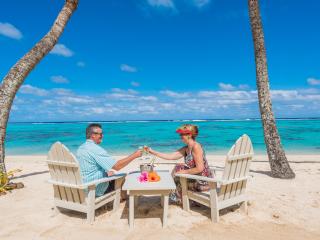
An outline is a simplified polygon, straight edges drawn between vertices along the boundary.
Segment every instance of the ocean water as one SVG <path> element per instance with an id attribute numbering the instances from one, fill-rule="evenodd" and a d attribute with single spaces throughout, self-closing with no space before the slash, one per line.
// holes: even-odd
<path id="1" fill-rule="evenodd" d="M 207 153 L 214 154 L 226 154 L 228 150 L 234 143 L 238 137 L 245 133 L 248 134 L 252 141 L 255 153 L 266 153 L 264 142 L 262 126 L 260 120 L 249 120 L 204 120 L 162 121 L 134 121 L 112 122 L 102 122 L 104 137 L 102 145 L 108 152 L 115 155 L 124 154 L 128 154 L 136 150 L 140 146 L 147 145 L 156 150 L 167 152 L 173 151 L 183 146 L 181 141 L 179 135 L 175 133 L 176 128 L 185 123 L 190 123 L 198 125 L 199 129 L 199 135 L 197 139 L 204 147 Z M 40 155 L 45 155 L 54 142 L 59 141 L 66 145 L 74 154 L 79 145 L 85 141 L 85 129 L 89 122 L 66 122 L 64 123 L 9 123 L 7 132 L 6 143 L 6 155 L 27 155 L 31 154 Z M 277 125 L 285 151 L 294 154 L 320 154 L 320 119 L 278 119 Z"/>

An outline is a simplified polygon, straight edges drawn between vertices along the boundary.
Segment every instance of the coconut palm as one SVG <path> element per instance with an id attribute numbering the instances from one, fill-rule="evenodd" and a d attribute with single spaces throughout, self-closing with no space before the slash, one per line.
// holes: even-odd
<path id="1" fill-rule="evenodd" d="M 5 141 L 7 124 L 12 104 L 16 94 L 22 84 L 28 75 L 43 58 L 50 52 L 57 42 L 63 31 L 68 21 L 73 13 L 76 9 L 78 5 L 78 0 L 66 0 L 63 7 L 50 30 L 37 44 L 14 65 L 9 71 L 2 81 L 0 87 L 0 171 L 6 172 L 4 161 L 5 157 L 5 148 L 4 143 Z"/>
<path id="2" fill-rule="evenodd" d="M 259 104 L 264 133 L 264 138 L 267 150 L 272 176 L 280 178 L 294 178 L 295 174 L 290 167 L 283 148 L 281 144 L 280 137 L 277 129 L 274 115 L 272 109 L 272 104 L 270 95 L 269 82 L 265 44 L 264 43 L 264 36 L 260 14 L 258 0 L 248 0 L 250 20 L 251 27 L 253 38 L 255 55 L 256 69 L 256 81 L 258 92 Z"/>

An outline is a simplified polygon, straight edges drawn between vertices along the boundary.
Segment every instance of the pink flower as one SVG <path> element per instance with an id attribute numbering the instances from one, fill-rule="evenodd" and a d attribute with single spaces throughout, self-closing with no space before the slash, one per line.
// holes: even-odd
<path id="1" fill-rule="evenodd" d="M 139 177 L 138 176 L 138 181 L 141 182 L 147 182 L 148 180 L 148 172 L 144 171 L 144 173 L 143 171 Z"/>

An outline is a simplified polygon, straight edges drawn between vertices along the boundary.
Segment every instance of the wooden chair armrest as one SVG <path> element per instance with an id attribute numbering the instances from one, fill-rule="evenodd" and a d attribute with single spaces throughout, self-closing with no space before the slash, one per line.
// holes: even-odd
<path id="1" fill-rule="evenodd" d="M 182 177 L 184 178 L 198 180 L 210 182 L 215 182 L 215 183 L 219 182 L 218 179 L 214 178 L 211 178 L 202 176 L 187 174 L 181 174 L 178 173 L 174 175 L 178 177 Z"/>
<path id="2" fill-rule="evenodd" d="M 118 174 L 116 175 L 111 176 L 113 177 L 108 177 L 100 179 L 86 183 L 79 185 L 75 184 L 71 184 L 62 182 L 60 182 L 53 180 L 48 180 L 48 182 L 54 185 L 65 187 L 75 188 L 80 189 L 85 189 L 89 187 L 90 186 L 99 185 L 97 184 L 108 182 L 114 180 L 120 179 L 125 177 L 127 175 L 125 174 Z"/>
<path id="3" fill-rule="evenodd" d="M 82 185 L 72 184 L 56 181 L 54 180 L 52 180 L 51 179 L 47 181 L 48 183 L 59 186 L 66 187 L 81 189 L 87 188 Z"/>
<path id="4" fill-rule="evenodd" d="M 246 180 L 252 177 L 248 176 L 244 176 L 246 177 L 242 177 L 229 180 L 222 180 L 218 182 L 223 185 L 234 183 L 241 181 Z"/>
<path id="5" fill-rule="evenodd" d="M 127 175 L 123 173 L 121 174 L 113 175 L 113 176 L 100 179 L 90 182 L 82 184 L 83 186 L 87 187 L 95 185 L 97 186 L 98 184 L 108 182 L 114 180 L 121 179 L 119 178 L 123 178 Z"/>
<path id="6" fill-rule="evenodd" d="M 224 171 L 224 168 L 223 167 L 219 168 L 221 167 L 217 167 L 209 166 L 210 171 L 211 170 L 218 171 Z"/>
<path id="7" fill-rule="evenodd" d="M 237 178 L 229 180 L 224 180 L 217 178 L 210 178 L 196 175 L 186 174 L 175 174 L 175 176 L 179 177 L 183 177 L 189 179 L 199 180 L 204 181 L 217 183 L 221 185 L 224 185 L 233 183 L 249 179 L 250 178 L 251 178 L 250 176 L 240 177 L 242 178 Z"/>

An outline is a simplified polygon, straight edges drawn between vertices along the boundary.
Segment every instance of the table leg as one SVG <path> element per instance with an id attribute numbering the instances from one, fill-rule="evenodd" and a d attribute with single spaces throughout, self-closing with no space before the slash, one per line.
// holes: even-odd
<path id="1" fill-rule="evenodd" d="M 129 226 L 132 230 L 134 223 L 134 195 L 131 195 L 130 193 L 129 198 Z"/>
<path id="2" fill-rule="evenodd" d="M 161 203 L 160 201 L 161 207 L 164 207 L 164 195 L 161 195 Z"/>
<path id="3" fill-rule="evenodd" d="M 168 195 L 164 195 L 162 196 L 164 201 L 163 202 L 163 227 L 166 227 L 167 225 L 167 221 L 168 209 L 169 199 Z"/>

